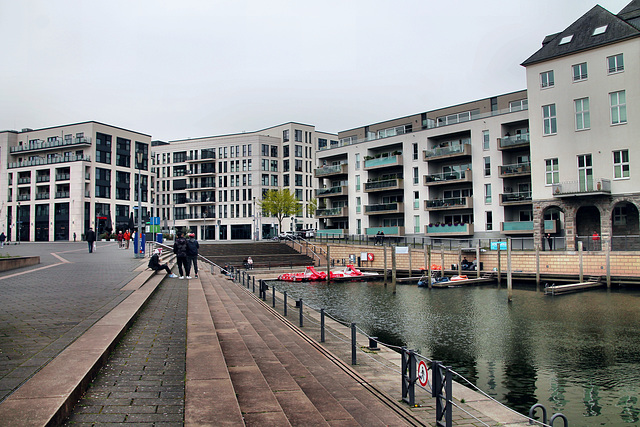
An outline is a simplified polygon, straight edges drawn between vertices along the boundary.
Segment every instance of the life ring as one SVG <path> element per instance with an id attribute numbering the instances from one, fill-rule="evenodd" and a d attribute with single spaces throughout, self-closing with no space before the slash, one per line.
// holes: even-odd
<path id="1" fill-rule="evenodd" d="M 367 261 L 372 262 L 374 261 L 374 254 L 372 253 L 367 253 Z"/>

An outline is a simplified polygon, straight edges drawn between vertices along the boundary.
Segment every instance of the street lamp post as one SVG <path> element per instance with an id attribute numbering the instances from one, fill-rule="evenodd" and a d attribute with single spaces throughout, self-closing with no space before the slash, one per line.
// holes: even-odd
<path id="1" fill-rule="evenodd" d="M 141 188 L 141 170 L 143 158 L 143 151 L 139 151 L 136 153 L 138 165 L 138 206 L 137 237 L 138 243 L 135 258 L 142 258 L 141 251 L 142 240 L 141 227 L 142 229 L 141 220 L 141 201 L 142 197 Z"/>
<path id="2" fill-rule="evenodd" d="M 20 240 L 21 222 L 22 224 L 20 213 L 20 201 L 18 201 L 17 204 L 16 220 L 17 230 L 17 243 L 20 244 Z"/>

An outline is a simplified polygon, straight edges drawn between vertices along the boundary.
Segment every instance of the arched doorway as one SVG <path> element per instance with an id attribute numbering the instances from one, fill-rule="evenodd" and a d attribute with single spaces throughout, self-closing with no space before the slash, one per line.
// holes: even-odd
<path id="1" fill-rule="evenodd" d="M 563 210 L 558 206 L 552 205 L 545 208 L 542 213 L 542 220 L 541 229 L 542 235 L 541 250 L 562 250 L 566 249 L 565 215 Z"/>
<path id="2" fill-rule="evenodd" d="M 637 207 L 632 203 L 624 201 L 614 205 L 611 214 L 611 221 L 612 239 L 611 248 L 615 251 L 636 251 L 640 250 L 640 215 Z"/>
<path id="3" fill-rule="evenodd" d="M 595 206 L 590 206 L 583 206 L 578 209 L 576 213 L 575 223 L 576 237 L 576 249 L 577 249 L 579 241 L 582 241 L 584 250 L 601 250 L 601 242 L 600 238 L 601 234 L 601 218 L 599 209 Z"/>

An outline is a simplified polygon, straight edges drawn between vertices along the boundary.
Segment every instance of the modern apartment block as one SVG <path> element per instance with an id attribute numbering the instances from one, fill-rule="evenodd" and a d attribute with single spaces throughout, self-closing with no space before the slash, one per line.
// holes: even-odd
<path id="1" fill-rule="evenodd" d="M 34 130 L 10 131 L 0 131 L 0 171 L 2 178 L 0 189 L 0 229 L 14 241 L 45 241 L 81 239 L 86 230 L 91 226 L 99 233 L 103 233 L 109 222 L 114 230 L 127 228 L 130 216 L 138 207 L 138 173 L 141 177 L 142 209 L 143 218 L 147 216 L 150 204 L 148 194 L 148 156 L 152 138 L 148 135 L 92 121 Z M 142 163 L 138 165 L 135 153 L 142 153 Z"/>
<path id="2" fill-rule="evenodd" d="M 281 231 L 317 228 L 317 221 L 307 207 L 313 201 L 315 156 L 315 146 L 337 144 L 337 135 L 315 131 L 314 126 L 291 122 L 253 132 L 179 140 L 163 143 L 155 142 L 152 151 L 156 176 L 155 189 L 157 196 L 157 207 L 163 230 L 168 230 L 176 228 L 192 230 L 201 240 L 224 240 L 259 239 L 277 235 Z M 262 216 L 260 205 L 264 192 L 282 189 L 291 189 L 302 205 L 298 215 L 284 219 L 281 230 L 278 221 L 274 218 Z"/>
<path id="3" fill-rule="evenodd" d="M 373 234 L 382 231 L 387 235 L 444 238 L 528 237 L 541 248 L 543 235 L 550 235 L 567 249 L 575 249 L 579 240 L 590 243 L 595 232 L 605 242 L 613 241 L 613 249 L 630 248 L 629 241 L 639 242 L 640 177 L 634 176 L 630 165 L 640 161 L 638 138 L 640 131 L 640 1 L 634 0 L 616 16 L 598 5 L 563 31 L 545 38 L 542 48 L 521 64 L 526 67 L 527 90 L 494 97 L 339 132 L 340 141 L 335 146 L 319 147 L 317 164 L 320 234 Z"/>
<path id="4" fill-rule="evenodd" d="M 640 193 L 640 175 L 631 167 L 640 163 L 640 25 L 640 1 L 634 0 L 616 15 L 597 5 L 561 32 L 545 37 L 541 48 L 521 64 L 526 67 L 531 135 L 532 184 L 534 199 L 535 240 L 540 241 L 543 220 L 560 221 L 567 248 L 575 248 L 578 241 L 593 245 L 592 235 L 597 232 L 603 243 L 611 242 L 612 249 L 638 249 Z"/>
<path id="5" fill-rule="evenodd" d="M 440 238 L 499 237 L 505 234 L 533 233 L 529 146 L 529 130 L 526 91 L 520 91 L 339 132 L 339 142 L 333 146 L 319 147 L 315 176 L 319 180 L 317 217 L 321 220 L 319 234 L 359 234 L 371 236 L 381 231 L 387 236 L 410 236 Z M 522 228 L 522 221 L 529 221 L 527 231 Z"/>

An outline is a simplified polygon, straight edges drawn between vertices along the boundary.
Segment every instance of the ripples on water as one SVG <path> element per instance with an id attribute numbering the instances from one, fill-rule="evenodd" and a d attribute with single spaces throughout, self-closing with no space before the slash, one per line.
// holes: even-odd
<path id="1" fill-rule="evenodd" d="M 640 406 L 638 402 L 640 387 L 640 290 L 613 291 L 599 290 L 555 297 L 544 296 L 542 291 L 528 285 L 514 285 L 513 302 L 508 305 L 506 289 L 488 286 L 429 290 L 412 285 L 398 285 L 394 296 L 391 287 L 378 282 L 319 283 L 300 283 L 272 282 L 279 291 L 287 290 L 293 299 L 303 298 L 307 306 L 324 309 L 333 316 L 346 322 L 356 322 L 359 328 L 387 343 L 411 348 L 432 359 L 441 360 L 494 398 L 525 414 L 534 403 L 543 403 L 550 413 L 563 412 L 572 425 L 632 425 L 640 422 Z"/>

